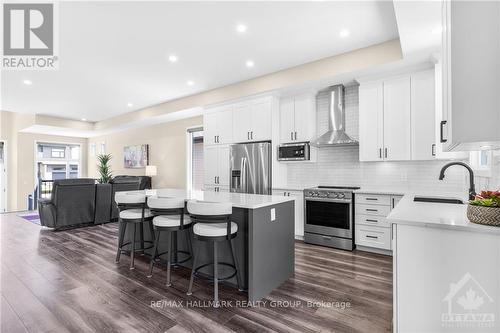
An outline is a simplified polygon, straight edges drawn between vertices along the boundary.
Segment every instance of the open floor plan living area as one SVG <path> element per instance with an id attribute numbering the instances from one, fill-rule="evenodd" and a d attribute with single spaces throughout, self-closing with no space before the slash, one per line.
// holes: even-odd
<path id="1" fill-rule="evenodd" d="M 0 142 L 0 332 L 208 332 L 357 332 L 442 333 L 500 332 L 500 0 L 233 1 L 30 1 L 6 0 L 1 3 Z"/>

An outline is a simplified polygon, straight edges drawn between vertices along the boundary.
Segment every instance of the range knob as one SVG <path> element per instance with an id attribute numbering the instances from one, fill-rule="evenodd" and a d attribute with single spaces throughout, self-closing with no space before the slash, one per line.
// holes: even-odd
<path id="1" fill-rule="evenodd" d="M 332 198 L 337 198 L 338 197 L 338 193 L 334 192 L 333 192 L 329 194 L 329 197 Z"/>
<path id="2" fill-rule="evenodd" d="M 338 198 L 342 198 L 341 199 L 345 198 L 345 193 L 338 193 Z"/>

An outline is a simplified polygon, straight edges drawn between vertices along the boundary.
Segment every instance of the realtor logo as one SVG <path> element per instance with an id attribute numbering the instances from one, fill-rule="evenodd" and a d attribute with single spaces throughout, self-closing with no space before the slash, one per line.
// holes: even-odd
<path id="1" fill-rule="evenodd" d="M 3 29 L 3 48 L 2 69 L 26 70 L 49 69 L 55 69 L 57 62 L 57 45 L 56 34 L 57 22 L 55 14 L 56 4 L 52 3 L 4 3 L 2 7 Z"/>
<path id="2" fill-rule="evenodd" d="M 443 300 L 447 305 L 447 312 L 443 313 L 441 317 L 443 327 L 456 328 L 489 328 L 494 327 L 495 315 L 493 311 L 487 311 L 493 304 L 493 300 L 486 291 L 470 273 L 466 273 L 457 283 L 451 283 L 449 291 Z"/>

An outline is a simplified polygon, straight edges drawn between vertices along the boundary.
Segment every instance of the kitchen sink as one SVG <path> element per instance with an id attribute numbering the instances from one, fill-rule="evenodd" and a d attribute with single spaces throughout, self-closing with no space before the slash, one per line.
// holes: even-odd
<path id="1" fill-rule="evenodd" d="M 421 202 L 440 203 L 457 204 L 461 204 L 465 203 L 463 201 L 459 199 L 455 199 L 438 197 L 431 197 L 415 196 L 414 199 L 415 202 Z"/>

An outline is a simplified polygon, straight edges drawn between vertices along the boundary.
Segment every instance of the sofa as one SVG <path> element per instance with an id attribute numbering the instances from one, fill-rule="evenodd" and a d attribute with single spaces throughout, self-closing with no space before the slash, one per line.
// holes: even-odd
<path id="1" fill-rule="evenodd" d="M 109 183 L 103 184 L 97 184 L 94 179 L 86 178 L 58 180 L 54 181 L 52 193 L 50 199 L 40 199 L 38 207 L 40 217 L 41 225 L 56 229 L 59 229 L 84 225 L 105 223 L 117 220 L 119 212 L 114 199 L 115 192 L 121 191 L 151 189 L 151 178 L 146 176 L 116 176 Z"/>

